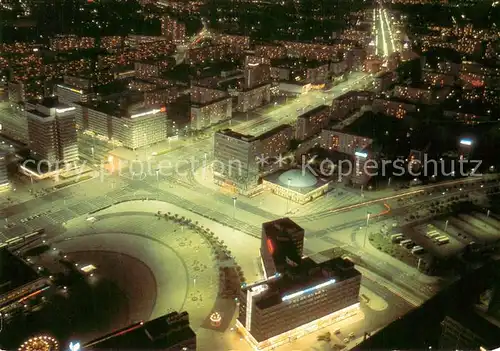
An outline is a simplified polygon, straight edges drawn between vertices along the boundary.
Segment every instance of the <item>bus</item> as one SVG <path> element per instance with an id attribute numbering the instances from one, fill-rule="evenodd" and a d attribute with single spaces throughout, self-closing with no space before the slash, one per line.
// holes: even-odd
<path id="1" fill-rule="evenodd" d="M 443 245 L 449 243 L 449 241 L 450 241 L 448 237 L 444 237 L 438 240 L 438 245 Z"/>

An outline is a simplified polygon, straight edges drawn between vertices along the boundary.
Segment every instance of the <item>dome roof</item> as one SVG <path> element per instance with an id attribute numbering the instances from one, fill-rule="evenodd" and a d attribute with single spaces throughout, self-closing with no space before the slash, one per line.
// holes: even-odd
<path id="1" fill-rule="evenodd" d="M 286 187 L 288 186 L 296 188 L 304 188 L 311 187 L 316 185 L 317 181 L 316 177 L 308 171 L 306 170 L 293 169 L 287 171 L 280 175 L 278 179 L 281 185 Z"/>

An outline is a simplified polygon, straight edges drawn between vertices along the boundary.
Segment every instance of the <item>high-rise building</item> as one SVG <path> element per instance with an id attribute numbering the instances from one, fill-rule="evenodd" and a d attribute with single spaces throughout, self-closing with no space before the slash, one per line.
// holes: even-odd
<path id="1" fill-rule="evenodd" d="M 214 177 L 214 182 L 219 185 L 225 185 L 229 183 L 236 188 L 238 192 L 244 193 L 249 191 L 257 185 L 259 175 L 259 171 L 256 159 L 258 155 L 258 141 L 253 136 L 241 134 L 228 129 L 214 133 L 214 155 L 215 161 L 213 165 Z"/>
<path id="2" fill-rule="evenodd" d="M 266 275 L 264 280 L 255 283 L 242 285 L 237 326 L 249 343 L 257 350 L 265 350 L 274 348 L 319 329 L 354 316 L 359 313 L 359 294 L 361 275 L 354 267 L 353 263 L 339 257 L 319 264 L 310 259 L 302 257 L 304 230 L 288 218 L 263 224 L 261 248 L 262 263 Z"/>
<path id="3" fill-rule="evenodd" d="M 26 111 L 28 119 L 29 146 L 32 156 L 39 160 L 44 160 L 50 163 L 69 163 L 78 160 L 78 151 L 75 112 L 76 108 L 61 103 L 55 98 L 47 98 L 36 104 L 35 108 Z"/>
<path id="4" fill-rule="evenodd" d="M 191 328 L 189 322 L 189 316 L 187 312 L 173 312 L 147 322 L 138 322 L 112 333 L 99 338 L 83 345 L 83 349 L 88 351 L 109 350 L 152 350 L 175 351 L 196 351 L 196 335 Z"/>
<path id="5" fill-rule="evenodd" d="M 266 65 L 266 61 L 263 57 L 261 62 L 255 62 L 255 60 L 245 60 L 247 61 L 244 68 L 244 89 L 252 89 L 263 84 L 269 84 L 271 81 L 271 66 L 267 63 Z"/>
<path id="6" fill-rule="evenodd" d="M 8 83 L 8 89 L 9 101 L 12 103 L 20 103 L 25 101 L 26 100 L 24 83 L 20 82 L 15 82 L 13 81 Z"/>
<path id="7" fill-rule="evenodd" d="M 170 41 L 177 43 L 183 43 L 186 39 L 186 25 L 170 17 L 166 16 L 161 19 L 161 30 L 162 36 L 166 37 Z"/>

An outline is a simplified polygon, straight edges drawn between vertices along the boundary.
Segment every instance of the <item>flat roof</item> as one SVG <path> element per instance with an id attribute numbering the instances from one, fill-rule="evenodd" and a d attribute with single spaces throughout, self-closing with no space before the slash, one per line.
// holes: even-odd
<path id="1" fill-rule="evenodd" d="M 333 284 L 358 276 L 362 274 L 356 270 L 353 263 L 344 259 L 337 257 L 321 263 L 316 263 L 310 258 L 304 258 L 301 263 L 294 267 L 290 266 L 287 272 L 277 279 L 268 282 L 268 289 L 255 304 L 261 309 L 265 309 L 276 305 L 282 303 L 282 297 L 288 294 L 292 294 L 315 286 L 327 281 L 335 280 Z"/>
<path id="2" fill-rule="evenodd" d="M 18 257 L 13 254 L 6 248 L 0 248 L 0 296 L 38 279 L 39 277 L 35 270 L 33 268 Z"/>
<path id="3" fill-rule="evenodd" d="M 330 109 L 330 106 L 326 105 L 320 105 L 316 107 L 297 117 L 300 118 L 306 118 L 308 119 L 316 115 L 324 110 Z"/>
<path id="4" fill-rule="evenodd" d="M 276 134 L 280 132 L 281 131 L 291 128 L 293 128 L 288 124 L 282 124 L 264 133 L 254 137 L 259 140 L 263 140 Z"/>
<path id="5" fill-rule="evenodd" d="M 217 133 L 233 138 L 238 139 L 249 142 L 254 140 L 254 136 L 246 134 L 244 134 L 234 131 L 231 129 L 225 129 L 217 132 Z"/>

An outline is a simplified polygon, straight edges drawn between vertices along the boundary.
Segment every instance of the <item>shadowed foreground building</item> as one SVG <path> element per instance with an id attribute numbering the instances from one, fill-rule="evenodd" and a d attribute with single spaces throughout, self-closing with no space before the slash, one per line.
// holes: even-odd
<path id="1" fill-rule="evenodd" d="M 304 230 L 287 217 L 275 221 L 264 223 L 262 231 L 261 255 L 265 277 L 264 281 L 242 286 L 237 326 L 251 345 L 260 350 L 273 348 L 288 342 L 324 327 L 355 315 L 359 312 L 359 294 L 361 275 L 351 262 L 338 258 L 318 264 L 309 258 L 302 257 Z"/>
<path id="2" fill-rule="evenodd" d="M 103 350 L 153 350 L 176 351 L 192 351 L 196 350 L 196 335 L 190 327 L 189 322 L 189 316 L 187 312 L 173 312 L 163 316 L 147 322 L 139 322 L 90 342 L 83 346 L 84 350 L 94 351 Z"/>

